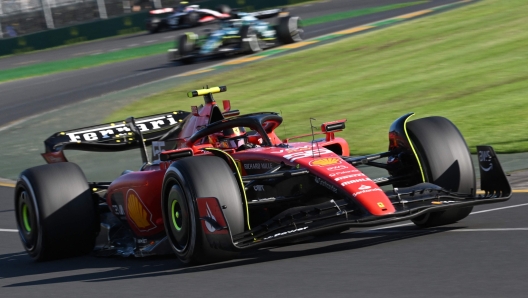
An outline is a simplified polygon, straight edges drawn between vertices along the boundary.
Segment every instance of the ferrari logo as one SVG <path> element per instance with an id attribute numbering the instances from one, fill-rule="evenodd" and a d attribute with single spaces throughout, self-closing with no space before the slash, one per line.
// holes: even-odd
<path id="1" fill-rule="evenodd" d="M 378 202 L 377 205 L 381 208 L 385 208 L 384 204 L 382 202 Z"/>

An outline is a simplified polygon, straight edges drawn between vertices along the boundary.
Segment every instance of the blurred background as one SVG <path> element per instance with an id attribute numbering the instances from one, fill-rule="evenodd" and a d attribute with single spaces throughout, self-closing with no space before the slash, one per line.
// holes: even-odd
<path id="1" fill-rule="evenodd" d="M 58 0 L 0 0 L 0 38 L 16 37 L 22 35 L 43 31 L 49 29 L 54 29 L 86 22 L 95 21 L 137 12 L 147 11 L 153 8 L 170 7 L 174 6 L 180 1 L 168 0 Z"/>

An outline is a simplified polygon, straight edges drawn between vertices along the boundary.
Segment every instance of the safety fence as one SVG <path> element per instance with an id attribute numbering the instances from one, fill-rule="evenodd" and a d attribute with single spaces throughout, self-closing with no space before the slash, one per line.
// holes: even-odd
<path id="1" fill-rule="evenodd" d="M 156 8 L 174 7 L 180 1 L 170 0 L 0 0 L 0 38 L 16 37 L 42 31 L 73 25 L 101 20 Z M 251 10 L 300 2 L 304 0 L 211 0 L 207 1 L 188 1 L 192 4 L 198 4 L 206 7 L 213 8 L 220 4 L 226 4 L 232 7 L 241 7 L 245 10 Z"/>

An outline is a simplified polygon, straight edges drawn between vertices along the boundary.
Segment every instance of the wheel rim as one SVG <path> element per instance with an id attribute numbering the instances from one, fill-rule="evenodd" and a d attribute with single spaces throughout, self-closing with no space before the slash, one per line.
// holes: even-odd
<path id="1" fill-rule="evenodd" d="M 38 240 L 38 230 L 36 225 L 37 219 L 34 217 L 36 216 L 34 208 L 31 202 L 31 198 L 27 190 L 23 188 L 20 192 L 17 198 L 16 207 L 17 208 L 16 213 L 17 221 L 19 232 L 20 237 L 25 247 L 28 251 L 32 251 L 35 247 Z"/>
<path id="2" fill-rule="evenodd" d="M 302 40 L 302 36 L 304 31 L 302 27 L 302 25 L 299 19 L 298 18 L 296 19 L 292 18 L 291 20 L 290 18 L 290 34 L 293 40 L 298 42 Z"/>
<path id="3" fill-rule="evenodd" d="M 262 50 L 261 47 L 261 41 L 258 36 L 256 30 L 249 28 L 247 37 L 251 39 L 248 42 L 249 47 L 252 53 L 253 52 L 258 52 Z"/>
<path id="4" fill-rule="evenodd" d="M 180 186 L 176 182 L 170 189 L 168 196 L 167 208 L 169 213 L 170 238 L 174 247 L 178 252 L 182 252 L 186 250 L 190 242 L 191 228 L 190 221 L 191 219 L 188 205 L 184 194 Z"/>
<path id="5" fill-rule="evenodd" d="M 172 200 L 171 214 L 172 220 L 174 227 L 177 231 L 181 231 L 182 227 L 182 218 L 180 215 L 182 211 L 181 209 L 181 205 L 178 202 L 178 200 L 174 200 L 173 202 Z"/>
<path id="6" fill-rule="evenodd" d="M 22 205 L 22 209 L 23 225 L 26 233 L 30 233 L 32 229 L 31 228 L 30 220 L 29 215 L 28 207 L 24 202 Z"/>

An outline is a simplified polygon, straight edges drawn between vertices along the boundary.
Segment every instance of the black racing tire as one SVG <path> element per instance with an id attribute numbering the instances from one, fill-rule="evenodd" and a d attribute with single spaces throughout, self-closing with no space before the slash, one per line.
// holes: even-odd
<path id="1" fill-rule="evenodd" d="M 182 17 L 183 25 L 191 27 L 195 27 L 200 25 L 200 17 L 199 13 L 195 11 L 192 11 Z"/>
<path id="2" fill-rule="evenodd" d="M 160 19 L 156 19 L 156 23 L 151 20 L 147 21 L 147 25 L 146 26 L 149 33 L 154 34 L 160 32 L 164 30 L 168 27 L 166 20 L 164 19 L 158 20 Z"/>
<path id="3" fill-rule="evenodd" d="M 185 64 L 190 64 L 194 62 L 194 56 L 190 56 L 194 51 L 196 47 L 196 44 L 194 40 L 189 38 L 189 34 L 184 34 L 179 36 L 177 42 L 178 54 L 180 57 L 180 61 Z"/>
<path id="4" fill-rule="evenodd" d="M 34 167 L 22 172 L 15 188 L 15 214 L 20 237 L 25 249 L 34 260 L 41 261 L 76 256 L 86 254 L 92 251 L 94 247 L 99 225 L 96 208 L 97 202 L 93 199 L 91 191 L 82 170 L 74 163 L 65 162 Z"/>
<path id="5" fill-rule="evenodd" d="M 226 206 L 223 211 L 232 235 L 244 232 L 244 218 L 243 203 L 239 188 L 232 171 L 223 159 L 213 156 L 196 156 L 182 159 L 172 164 L 165 174 L 162 191 L 162 210 L 165 228 L 172 248 L 176 255 L 183 263 L 192 265 L 218 262 L 238 257 L 238 252 L 221 250 L 210 246 L 205 236 L 199 216 L 196 199 L 200 197 L 217 197 L 221 206 Z"/>
<path id="6" fill-rule="evenodd" d="M 251 26 L 245 25 L 240 28 L 239 34 L 241 38 L 241 42 L 240 47 L 244 53 L 255 53 L 259 52 L 263 50 L 263 41 L 259 37 L 257 31 Z"/>
<path id="7" fill-rule="evenodd" d="M 407 131 L 419 158 L 421 165 L 423 169 L 426 181 L 440 186 L 449 191 L 475 196 L 476 192 L 476 180 L 473 163 L 471 157 L 468 147 L 462 135 L 455 125 L 447 119 L 442 117 L 428 117 L 409 122 L 407 125 Z M 415 225 L 422 227 L 428 227 L 444 225 L 454 223 L 468 216 L 474 207 L 464 207 L 435 212 L 427 213 L 412 220 Z"/>
<path id="8" fill-rule="evenodd" d="M 159 32 L 160 31 L 159 24 L 155 24 L 157 25 L 149 25 L 149 29 L 148 30 L 150 34 L 154 34 Z"/>
<path id="9" fill-rule="evenodd" d="M 216 7 L 216 11 L 223 14 L 230 14 L 231 12 L 231 8 L 227 5 L 219 5 Z"/>
<path id="10" fill-rule="evenodd" d="M 284 17 L 280 17 L 277 27 L 277 35 L 280 42 L 284 44 L 289 44 L 302 41 L 303 39 L 303 35 L 304 31 L 302 25 L 302 21 L 300 17 L 294 16 L 286 16 Z"/>

